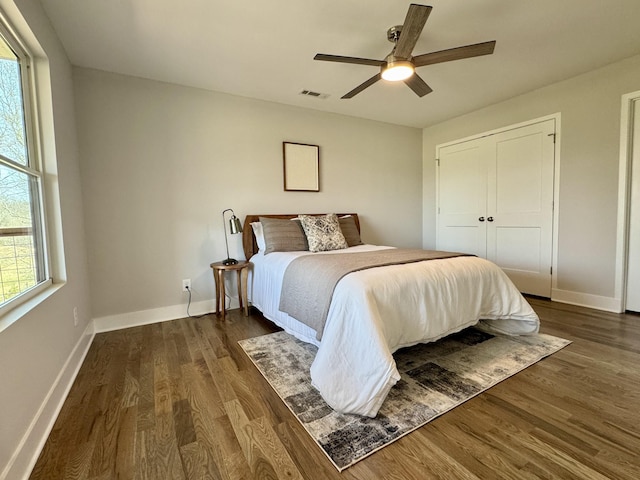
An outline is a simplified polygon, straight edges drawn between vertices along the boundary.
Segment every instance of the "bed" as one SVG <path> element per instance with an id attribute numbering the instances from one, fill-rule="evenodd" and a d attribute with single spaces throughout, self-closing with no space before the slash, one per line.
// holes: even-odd
<path id="1" fill-rule="evenodd" d="M 460 256 L 361 269 L 344 275 L 335 285 L 321 333 L 280 309 L 285 273 L 299 259 L 314 261 L 310 255 L 324 262 L 331 255 L 338 255 L 327 261 L 370 255 L 388 254 L 393 247 L 362 244 L 359 237 L 360 227 L 358 214 L 336 214 L 351 226 L 349 233 L 340 221 L 351 246 L 334 250 L 311 253 L 294 245 L 279 251 L 264 243 L 264 232 L 259 232 L 260 246 L 253 232 L 253 225 L 262 230 L 263 226 L 296 218 L 298 214 L 278 215 L 246 215 L 243 232 L 243 246 L 246 258 L 253 262 L 249 277 L 249 301 L 268 319 L 299 339 L 317 345 L 318 350 L 310 371 L 313 384 L 329 406 L 340 412 L 375 417 L 390 389 L 400 378 L 392 354 L 400 348 L 433 341 L 479 323 L 481 328 L 513 335 L 536 333 L 539 327 L 539 319 L 531 307 L 502 270 L 491 262 L 474 256 Z"/>

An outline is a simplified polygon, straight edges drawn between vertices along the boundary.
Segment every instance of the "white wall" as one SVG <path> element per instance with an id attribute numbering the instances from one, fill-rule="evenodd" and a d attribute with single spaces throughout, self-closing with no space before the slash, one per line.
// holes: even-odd
<path id="1" fill-rule="evenodd" d="M 595 71 L 552 85 L 423 130 L 423 197 L 423 245 L 427 248 L 435 245 L 436 166 L 434 162 L 436 145 L 457 139 L 559 112 L 561 113 L 561 146 L 559 196 L 559 230 L 557 288 L 552 294 L 554 299 L 613 309 L 620 301 L 614 296 L 616 243 L 621 95 L 638 89 L 640 74 L 640 55 Z"/>
<path id="2" fill-rule="evenodd" d="M 52 266 L 56 292 L 0 333 L 0 478 L 18 479 L 27 473 L 46 436 L 74 372 L 91 337 L 84 331 L 92 317 L 89 305 L 88 285 L 79 166 L 76 138 L 71 67 L 61 46 L 38 2 L 31 0 L 0 0 L 0 7 L 16 29 L 27 41 L 27 46 L 36 56 L 36 71 L 45 121 L 42 126 L 47 206 L 52 249 L 56 256 Z M 73 307 L 78 307 L 79 325 L 73 326 Z M 49 66 L 43 63 L 44 52 L 49 60 Z"/>
<path id="3" fill-rule="evenodd" d="M 248 213 L 355 212 L 361 214 L 362 236 L 368 242 L 419 248 L 422 240 L 422 142 L 420 130 L 314 111 L 77 67 L 74 76 L 91 287 L 94 317 L 101 318 L 101 328 L 108 328 L 133 311 L 155 311 L 145 317 L 153 320 L 159 309 L 181 305 L 172 311 L 184 316 L 187 297 L 181 290 L 181 280 L 190 277 L 196 303 L 214 298 L 214 285 L 209 263 L 226 258 L 221 212 L 231 207 L 242 220 Z M 282 141 L 320 145 L 320 193 L 283 192 Z M 241 235 L 229 236 L 231 256 L 241 257 Z"/>

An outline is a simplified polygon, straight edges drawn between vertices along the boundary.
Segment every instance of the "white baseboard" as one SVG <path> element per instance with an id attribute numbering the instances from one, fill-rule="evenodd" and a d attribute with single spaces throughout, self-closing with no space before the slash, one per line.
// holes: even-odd
<path id="1" fill-rule="evenodd" d="M 67 396 L 92 343 L 94 337 L 93 324 L 90 322 L 70 354 L 19 444 L 12 457 L 0 475 L 0 480 L 17 479 L 27 479 L 32 471 L 50 433 Z"/>
<path id="2" fill-rule="evenodd" d="M 552 289 L 551 298 L 553 301 L 592 308 L 615 313 L 622 313 L 622 299 L 618 298 L 601 296 L 577 292 L 556 289 Z"/>
<path id="3" fill-rule="evenodd" d="M 95 333 L 99 333 L 139 326 L 178 319 L 187 317 L 187 308 L 185 304 L 163 307 L 96 318 L 93 321 Z M 190 315 L 200 315 L 210 313 L 215 311 L 215 301 L 214 299 L 191 303 L 189 310 Z M 238 308 L 239 306 L 237 299 L 231 299 L 229 308 Z"/>

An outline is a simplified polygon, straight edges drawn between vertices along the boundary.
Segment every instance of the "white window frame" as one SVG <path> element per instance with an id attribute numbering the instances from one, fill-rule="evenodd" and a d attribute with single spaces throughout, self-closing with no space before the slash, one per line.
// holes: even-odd
<path id="1" fill-rule="evenodd" d="M 0 306 L 0 332 L 10 325 L 41 301 L 37 301 L 33 306 L 29 302 L 50 288 L 53 284 L 52 275 L 49 240 L 46 217 L 44 177 L 44 170 L 40 138 L 40 120 L 37 108 L 38 104 L 36 82 L 33 66 L 33 56 L 25 46 L 19 35 L 12 29 L 10 24 L 4 16 L 0 14 L 0 33 L 5 41 L 14 51 L 19 58 L 21 81 L 28 165 L 21 165 L 6 159 L 0 159 L 0 163 L 16 170 L 37 178 L 38 194 L 37 202 L 38 218 L 33 227 L 38 230 L 39 241 L 36 241 L 36 232 L 34 232 L 34 246 L 37 250 L 36 255 L 42 257 L 40 263 L 44 271 L 44 279 L 32 287 L 24 291 Z M 33 206 L 34 197 L 31 201 Z"/>

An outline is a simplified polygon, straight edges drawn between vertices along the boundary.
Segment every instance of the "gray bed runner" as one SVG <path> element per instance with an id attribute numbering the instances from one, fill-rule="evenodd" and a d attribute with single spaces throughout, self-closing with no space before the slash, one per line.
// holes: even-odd
<path id="1" fill-rule="evenodd" d="M 330 254 L 312 254 L 298 257 L 289 264 L 284 274 L 279 309 L 315 330 L 317 339 L 321 339 L 335 287 L 339 280 L 349 273 L 366 269 L 383 266 L 454 257 L 467 255 L 461 253 L 411 249 L 397 249 L 394 248 L 374 251 Z"/>

